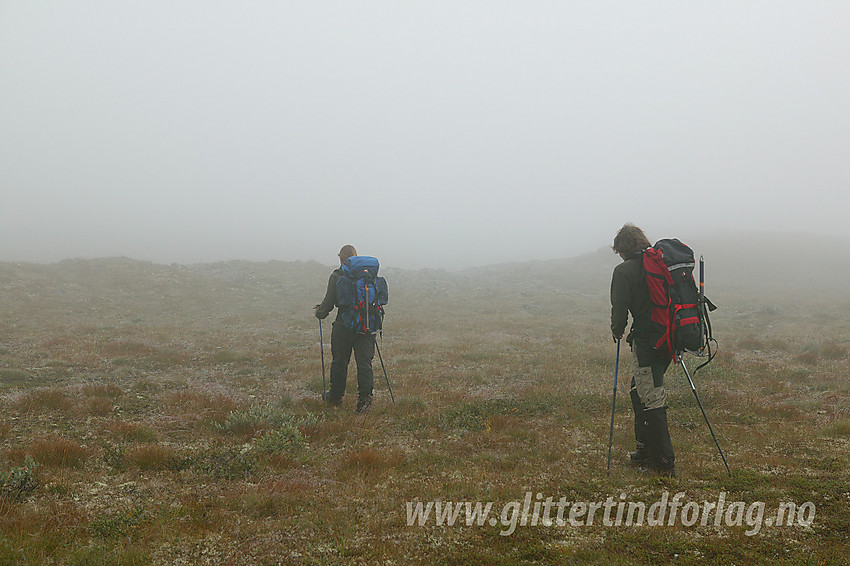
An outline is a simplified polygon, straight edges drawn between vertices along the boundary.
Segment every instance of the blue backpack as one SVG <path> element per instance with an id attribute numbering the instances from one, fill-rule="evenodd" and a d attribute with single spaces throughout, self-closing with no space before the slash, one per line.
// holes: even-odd
<path id="1" fill-rule="evenodd" d="M 352 256 L 345 261 L 341 268 L 342 274 L 336 282 L 337 301 L 340 311 L 340 318 L 345 327 L 359 334 L 374 334 L 381 330 L 384 312 L 383 306 L 388 303 L 388 287 L 385 279 L 378 276 L 379 263 L 376 258 L 368 256 Z"/>

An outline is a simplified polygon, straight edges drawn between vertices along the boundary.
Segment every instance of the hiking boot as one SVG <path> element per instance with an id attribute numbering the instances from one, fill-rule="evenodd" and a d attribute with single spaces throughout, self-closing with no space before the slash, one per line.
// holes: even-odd
<path id="1" fill-rule="evenodd" d="M 661 467 L 654 463 L 650 464 L 646 465 L 641 465 L 637 467 L 637 471 L 644 474 L 654 474 L 663 477 L 668 477 L 675 478 L 675 467 Z"/>
<path id="2" fill-rule="evenodd" d="M 660 475 L 670 477 L 675 477 L 675 456 L 669 433 L 666 407 L 645 411 L 647 434 L 646 438 L 648 451 L 653 456 L 644 462 L 644 466 Z"/>
<path id="3" fill-rule="evenodd" d="M 357 402 L 356 409 L 356 413 L 360 413 L 362 414 L 368 412 L 371 406 L 372 402 L 372 398 L 370 395 L 369 397 L 359 398 Z"/>
<path id="4" fill-rule="evenodd" d="M 659 468 L 655 470 L 659 476 L 666 477 L 675 478 L 676 476 L 674 467 L 667 468 Z"/>
<path id="5" fill-rule="evenodd" d="M 333 407 L 337 407 L 341 406 L 342 402 L 341 398 L 332 397 L 329 391 L 324 391 L 322 394 L 322 398 L 324 402 Z"/>
<path id="6" fill-rule="evenodd" d="M 629 464 L 636 466 L 641 466 L 646 464 L 651 458 L 648 451 L 645 447 L 641 447 L 637 450 L 629 453 Z"/>

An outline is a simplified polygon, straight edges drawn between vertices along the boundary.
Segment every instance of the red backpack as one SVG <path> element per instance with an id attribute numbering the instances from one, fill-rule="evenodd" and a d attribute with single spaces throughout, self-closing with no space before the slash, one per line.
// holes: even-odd
<path id="1" fill-rule="evenodd" d="M 670 354 L 680 354 L 686 350 L 700 355 L 712 339 L 708 312 L 717 308 L 703 295 L 702 278 L 702 258 L 700 271 L 701 285 L 698 291 L 693 275 L 695 265 L 694 254 L 691 248 L 676 239 L 663 239 L 643 252 L 643 269 L 649 290 L 650 300 L 652 305 L 649 338 L 655 349 L 665 351 Z"/>

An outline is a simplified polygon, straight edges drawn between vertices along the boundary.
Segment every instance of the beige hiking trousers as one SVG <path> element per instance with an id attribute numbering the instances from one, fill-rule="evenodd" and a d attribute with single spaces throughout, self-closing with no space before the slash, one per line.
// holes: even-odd
<path id="1" fill-rule="evenodd" d="M 632 353 L 632 368 L 634 380 L 634 387 L 640 400 L 644 405 L 646 410 L 651 410 L 667 406 L 667 392 L 663 385 L 656 387 L 654 383 L 651 366 L 639 367 L 637 356 L 633 348 Z"/>

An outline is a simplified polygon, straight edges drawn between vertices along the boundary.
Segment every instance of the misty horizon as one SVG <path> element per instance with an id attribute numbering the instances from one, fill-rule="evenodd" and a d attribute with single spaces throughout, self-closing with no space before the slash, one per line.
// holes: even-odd
<path id="1" fill-rule="evenodd" d="M 361 254 L 378 256 L 383 265 L 455 269 L 509 262 L 576 257 L 608 245 L 624 222 L 639 224 L 653 241 L 665 237 L 691 239 L 744 231 L 798 233 L 843 240 L 850 185 L 850 83 L 844 70 L 850 60 L 850 4 L 784 2 L 696 6 L 665 3 L 494 4 L 469 1 L 446 4 L 253 2 L 217 5 L 197 1 L 116 3 L 93 1 L 0 3 L 0 261 L 53 262 L 68 258 L 125 257 L 168 264 L 224 261 L 313 260 L 331 266 L 341 245 L 352 242 Z"/>

